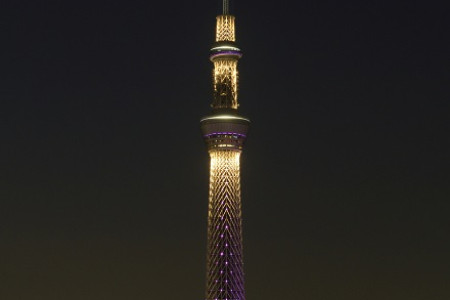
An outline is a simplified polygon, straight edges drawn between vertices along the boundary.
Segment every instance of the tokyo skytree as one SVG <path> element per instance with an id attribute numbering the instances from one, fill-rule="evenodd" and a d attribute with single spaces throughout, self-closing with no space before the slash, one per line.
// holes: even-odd
<path id="1" fill-rule="evenodd" d="M 206 300 L 245 300 L 244 282 L 242 226 L 240 175 L 240 157 L 249 126 L 250 121 L 238 114 L 238 77 L 237 64 L 242 55 L 241 51 L 235 43 L 235 17 L 229 14 L 229 5 L 227 0 L 223 0 L 223 9 L 222 14 L 216 17 L 216 38 L 210 53 L 210 59 L 214 66 L 213 73 L 213 97 L 211 114 L 201 120 L 201 129 L 210 157 L 210 170 L 207 239 Z"/>

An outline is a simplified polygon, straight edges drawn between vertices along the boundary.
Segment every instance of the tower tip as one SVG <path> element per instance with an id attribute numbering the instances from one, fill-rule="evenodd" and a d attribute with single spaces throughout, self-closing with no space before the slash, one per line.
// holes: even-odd
<path id="1" fill-rule="evenodd" d="M 223 15 L 228 15 L 229 13 L 229 0 L 223 0 Z"/>

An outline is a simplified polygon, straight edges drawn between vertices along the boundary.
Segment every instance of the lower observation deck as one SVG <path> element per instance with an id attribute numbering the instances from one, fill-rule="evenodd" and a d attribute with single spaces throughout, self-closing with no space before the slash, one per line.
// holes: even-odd
<path id="1" fill-rule="evenodd" d="M 229 114 L 216 114 L 206 117 L 201 120 L 201 127 L 204 138 L 208 148 L 208 150 L 234 150 L 241 151 L 248 132 L 250 121 L 243 117 L 231 113 Z"/>

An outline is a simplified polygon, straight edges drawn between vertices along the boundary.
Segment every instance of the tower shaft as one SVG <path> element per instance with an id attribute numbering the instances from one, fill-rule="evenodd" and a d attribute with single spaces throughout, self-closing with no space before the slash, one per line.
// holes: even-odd
<path id="1" fill-rule="evenodd" d="M 207 236 L 207 277 L 206 300 L 245 300 L 243 258 L 242 221 L 240 173 L 240 158 L 243 144 L 247 134 L 249 124 L 248 120 L 235 114 L 222 114 L 217 113 L 201 120 L 201 128 L 209 151 L 210 161 L 210 175 Z"/>
<path id="2" fill-rule="evenodd" d="M 210 152 L 210 184 L 208 218 L 208 233 L 207 284 L 206 299 L 244 299 L 244 281 L 242 251 L 242 225 L 241 210 L 240 187 L 240 168 L 239 164 L 240 152 L 229 150 L 215 150 Z"/>

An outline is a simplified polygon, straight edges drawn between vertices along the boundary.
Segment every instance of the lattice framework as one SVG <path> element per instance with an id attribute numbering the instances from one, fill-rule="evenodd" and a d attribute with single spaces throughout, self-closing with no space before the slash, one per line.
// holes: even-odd
<path id="1" fill-rule="evenodd" d="M 214 60 L 213 81 L 213 88 L 216 108 L 229 108 L 238 109 L 238 82 L 237 59 L 220 58 Z"/>
<path id="2" fill-rule="evenodd" d="M 242 249 L 242 230 L 241 207 L 240 184 L 240 151 L 230 150 L 210 150 L 210 182 L 209 199 L 208 222 L 207 288 L 206 295 L 206 300 L 244 300 L 244 279 Z"/>
<path id="3" fill-rule="evenodd" d="M 235 17 L 231 15 L 229 15 L 223 14 L 225 15 L 221 15 L 217 16 L 216 31 L 216 42 L 225 41 L 230 41 L 234 42 L 235 40 Z"/>

